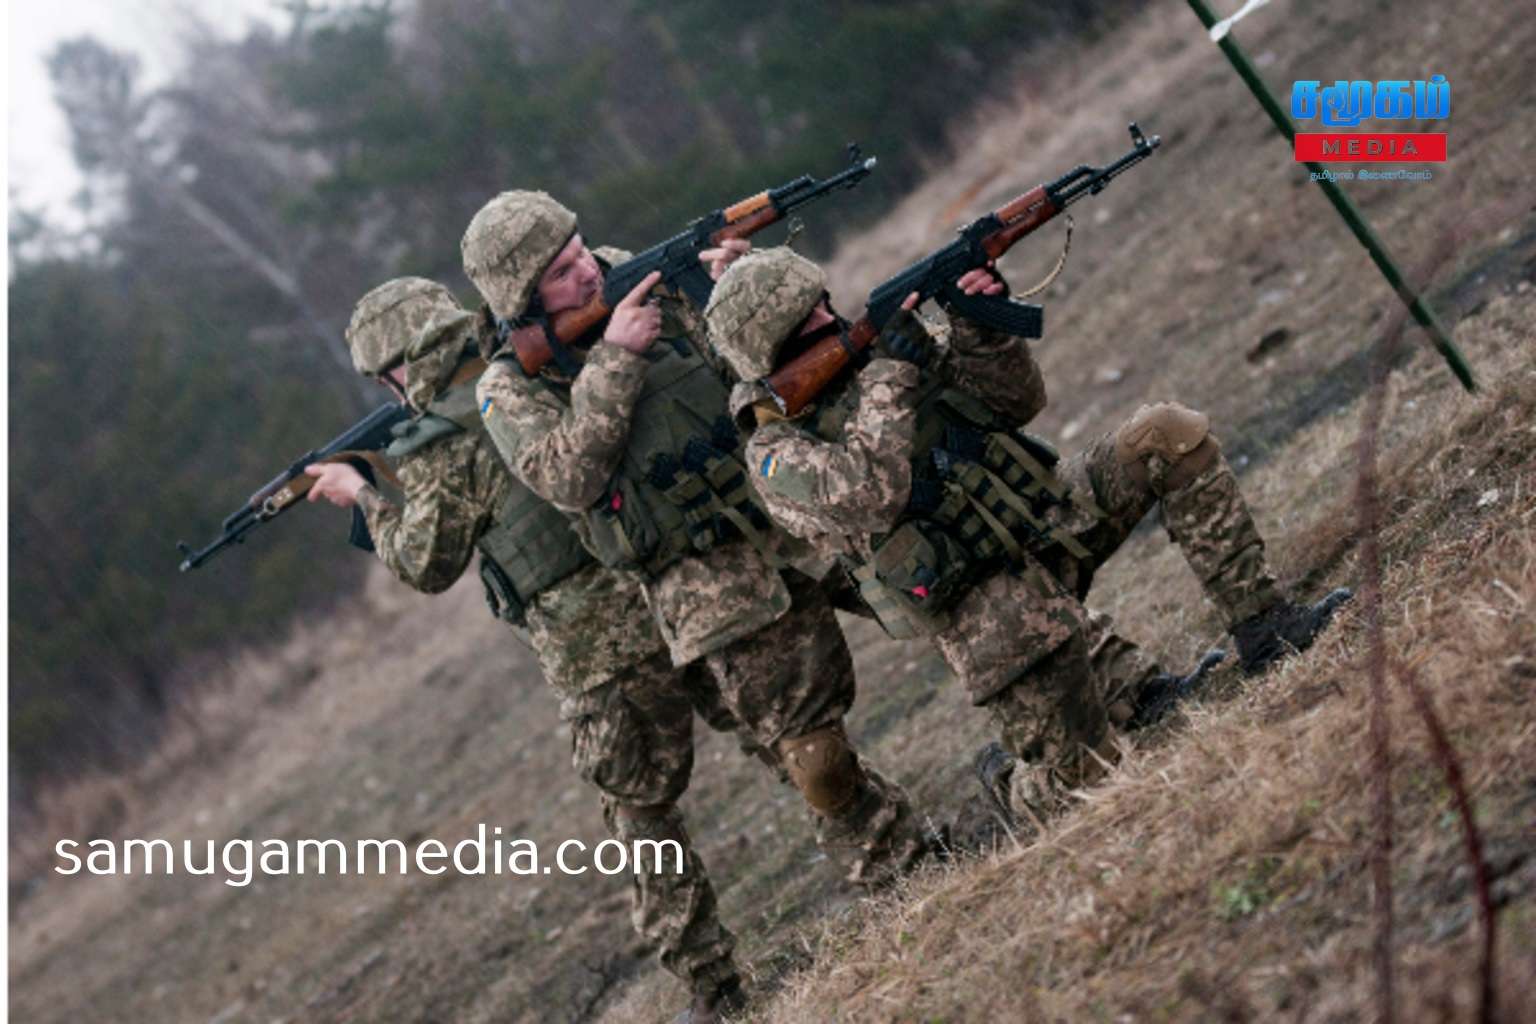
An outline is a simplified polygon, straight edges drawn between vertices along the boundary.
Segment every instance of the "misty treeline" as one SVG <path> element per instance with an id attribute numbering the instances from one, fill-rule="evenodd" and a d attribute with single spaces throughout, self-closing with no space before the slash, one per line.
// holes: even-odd
<path id="1" fill-rule="evenodd" d="M 133 58 L 92 37 L 66 41 L 49 56 L 49 69 L 87 185 L 79 201 L 89 228 L 67 232 L 24 210 L 13 211 L 10 245 L 10 724 L 12 809 L 24 810 L 44 780 L 121 764 L 144 751 L 230 650 L 276 639 L 295 614 L 317 614 L 352 593 L 369 557 L 344 545 L 345 517 L 331 508 L 299 508 L 195 573 L 177 575 L 176 540 L 200 544 L 258 485 L 387 396 L 352 372 L 341 335 L 354 301 L 371 286 L 401 273 L 439 278 L 471 303 L 457 245 L 470 216 L 493 194 L 511 187 L 544 187 L 578 210 L 588 239 L 638 249 L 707 210 L 806 172 L 825 175 L 841 167 L 844 142 L 857 139 L 882 167 L 856 194 L 810 213 L 806 246 L 825 253 L 833 231 L 874 217 L 944 151 L 947 129 L 1067 36 L 1102 31 L 1124 0 L 1071 4 L 1032 0 L 738 4 L 699 0 L 565 0 L 421 0 L 417 4 L 287 5 L 286 23 L 233 39 L 204 25 L 181 25 L 182 70 L 167 86 L 146 90 Z"/>

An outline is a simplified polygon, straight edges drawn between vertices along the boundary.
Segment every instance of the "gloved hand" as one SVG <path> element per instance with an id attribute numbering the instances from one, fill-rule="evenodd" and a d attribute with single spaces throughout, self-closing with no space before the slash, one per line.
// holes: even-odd
<path id="1" fill-rule="evenodd" d="M 934 353 L 934 343 L 925 329 L 910 310 L 902 309 L 885 326 L 877 342 L 878 355 L 909 362 L 921 369 L 926 367 L 931 361 Z"/>

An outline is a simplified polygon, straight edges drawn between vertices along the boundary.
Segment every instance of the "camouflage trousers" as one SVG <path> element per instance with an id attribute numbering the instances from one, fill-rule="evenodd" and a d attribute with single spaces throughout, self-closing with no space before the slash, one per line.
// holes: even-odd
<path id="1" fill-rule="evenodd" d="M 675 669 L 664 650 L 596 688 L 563 701 L 562 714 L 572 728 L 573 760 L 580 775 L 600 790 L 605 824 L 611 837 L 629 846 L 636 840 L 675 841 L 682 850 L 683 872 L 661 871 L 674 865 L 668 856 L 655 872 L 632 875 L 632 919 L 638 933 L 657 947 L 661 964 L 696 991 L 708 991 L 737 973 L 732 956 L 734 938 L 719 919 L 714 891 L 675 804 L 689 784 L 694 759 L 693 722 L 696 713 L 716 731 L 733 731 L 737 724 L 707 673 L 698 666 Z M 749 738 L 742 744 L 747 752 L 766 756 Z"/>
<path id="2" fill-rule="evenodd" d="M 1115 631 L 1111 617 L 1092 608 L 1085 608 L 1087 617 L 1084 628 L 1089 663 L 1099 692 L 1105 704 L 1110 727 L 1122 730 L 1134 716 L 1142 689 L 1153 679 L 1163 673 L 1162 666 L 1144 649 Z"/>
<path id="3" fill-rule="evenodd" d="M 839 727 L 856 698 L 852 658 L 825 591 L 810 578 L 788 570 L 784 575 L 792 598 L 791 609 L 770 625 L 703 658 L 720 691 L 722 703 L 759 745 L 775 751 L 780 743 L 831 727 Z M 856 788 L 845 809 L 833 816 L 813 814 L 819 847 L 846 870 L 849 881 L 879 887 L 912 867 L 927 850 L 919 820 L 902 789 L 859 757 Z"/>
<path id="4" fill-rule="evenodd" d="M 999 730 L 1003 746 L 1018 758 L 1008 782 L 1010 802 L 1020 820 L 1043 819 L 1060 810 L 1075 789 L 1097 781 L 1118 758 L 1110 733 L 1112 704 L 1122 711 L 1138 685 L 1156 672 L 1155 664 L 1093 617 L 1083 605 L 1096 570 L 1118 549 L 1145 515 L 1160 505 L 1165 528 L 1230 626 L 1279 602 L 1280 593 L 1265 558 L 1263 544 L 1227 462 L 1218 454 L 1200 473 L 1173 490 L 1161 487 L 1167 468 L 1153 463 L 1135 472 L 1120 461 L 1111 432 L 1057 468 L 1059 477 L 1077 493 L 1091 496 L 1103 516 L 1091 516 L 1072 506 L 1055 506 L 1047 516 L 1078 539 L 1090 554 L 1080 559 L 1055 546 L 1016 571 L 999 572 L 980 582 L 957 606 L 952 625 L 934 639 L 977 703 L 985 707 Z"/>

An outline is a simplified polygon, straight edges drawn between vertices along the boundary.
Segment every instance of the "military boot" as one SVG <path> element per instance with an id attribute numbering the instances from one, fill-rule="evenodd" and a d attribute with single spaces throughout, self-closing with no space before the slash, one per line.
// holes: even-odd
<path id="1" fill-rule="evenodd" d="M 1225 659 L 1226 651 L 1218 648 L 1207 651 L 1193 671 L 1183 677 L 1163 672 L 1148 680 L 1136 695 L 1134 712 L 1124 727 L 1128 732 L 1151 726 L 1166 717 L 1176 704 L 1194 694 L 1200 687 L 1208 673 Z"/>
<path id="2" fill-rule="evenodd" d="M 954 859 L 956 851 L 953 826 L 947 822 L 935 824 L 930 823 L 922 830 L 922 835 L 927 857 L 939 863 L 946 863 Z"/>
<path id="3" fill-rule="evenodd" d="M 745 1009 L 747 1000 L 739 979 L 731 977 L 712 989 L 696 992 L 691 1005 L 674 1019 L 674 1024 L 719 1024 L 733 1019 Z"/>
<path id="4" fill-rule="evenodd" d="M 1310 606 L 1285 601 L 1232 627 L 1231 632 L 1236 643 L 1243 673 L 1248 676 L 1258 675 L 1289 654 L 1307 649 L 1326 627 L 1338 608 L 1353 597 L 1353 591 L 1347 588 L 1338 588 Z"/>
<path id="5" fill-rule="evenodd" d="M 976 755 L 973 766 L 982 789 L 998 818 L 1011 830 L 1017 830 L 1019 825 L 1009 798 L 1011 775 L 1017 759 L 996 741 L 986 744 Z"/>

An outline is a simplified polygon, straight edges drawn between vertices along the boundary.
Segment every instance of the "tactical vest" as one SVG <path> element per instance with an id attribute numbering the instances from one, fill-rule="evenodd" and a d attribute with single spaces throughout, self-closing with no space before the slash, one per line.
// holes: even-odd
<path id="1" fill-rule="evenodd" d="M 650 364 L 631 417 L 627 445 L 603 496 L 576 520 L 584 541 L 603 566 L 638 571 L 652 580 L 682 558 L 702 554 L 723 543 L 743 539 L 766 554 L 771 523 L 750 484 L 744 463 L 744 442 L 727 412 L 728 388 L 712 366 L 681 337 L 661 337 L 643 356 Z M 569 406 L 569 386 L 539 379 Z"/>
<path id="2" fill-rule="evenodd" d="M 1072 493 L 1052 470 L 1060 457 L 1049 444 L 1028 434 L 982 402 L 942 383 L 935 374 L 925 374 L 918 395 L 912 463 L 912 492 L 906 509 L 889 532 L 873 537 L 871 558 L 848 566 L 862 597 L 890 636 L 901 639 L 935 634 L 949 625 L 951 608 L 972 584 L 1004 566 L 1057 545 L 1079 559 L 1090 555 L 1076 538 L 1045 520 L 1050 505 L 1071 502 L 1095 516 L 1103 516 L 1088 498 Z M 804 428 L 824 440 L 841 439 L 856 393 L 848 387 L 825 408 L 814 408 Z"/>
<path id="3" fill-rule="evenodd" d="M 567 517 L 511 476 L 510 490 L 496 511 L 494 524 L 475 541 L 481 554 L 479 573 L 492 614 L 518 626 L 525 623 L 525 608 L 535 596 L 595 561 L 581 544 Z M 392 457 L 406 456 L 455 433 L 484 431 L 475 400 L 475 379 L 454 385 L 432 402 L 421 416 L 393 428 L 396 438 L 385 452 Z"/>

